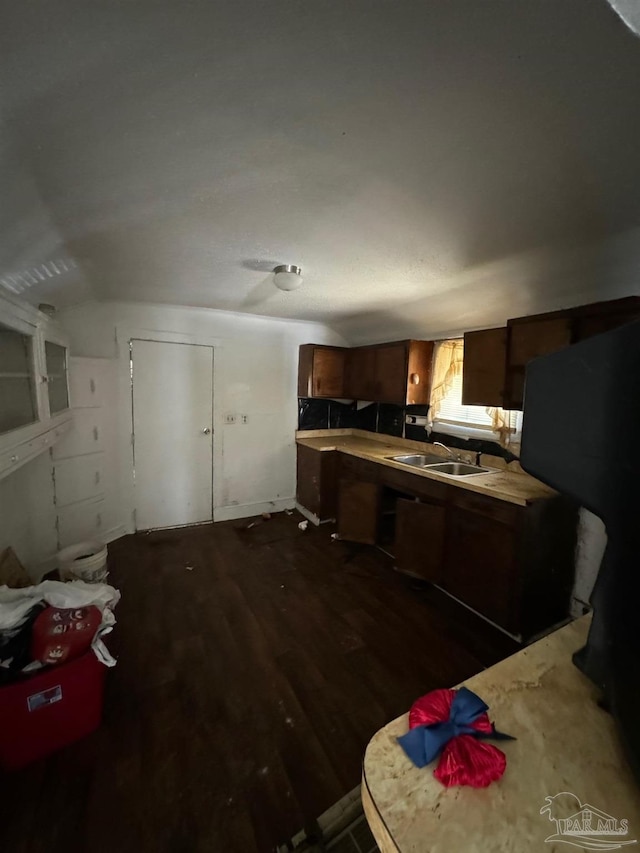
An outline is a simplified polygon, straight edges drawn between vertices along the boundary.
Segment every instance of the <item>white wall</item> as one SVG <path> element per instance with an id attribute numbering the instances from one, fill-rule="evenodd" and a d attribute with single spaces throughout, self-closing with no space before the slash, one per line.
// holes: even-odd
<path id="1" fill-rule="evenodd" d="M 128 340 L 132 337 L 189 341 L 214 344 L 214 520 L 249 516 L 267 509 L 279 509 L 293 505 L 295 494 L 295 431 L 297 424 L 297 365 L 299 345 L 307 342 L 343 344 L 345 340 L 323 325 L 258 317 L 211 310 L 160 305 L 125 303 L 91 303 L 61 313 L 58 319 L 70 337 L 72 356 L 115 358 L 119 377 L 117 403 L 119 418 L 117 444 L 120 490 L 118 505 L 122 517 L 111 521 L 131 530 L 134 505 L 131 470 L 131 411 Z M 224 425 L 225 413 L 248 414 L 248 424 Z"/>
<path id="2" fill-rule="evenodd" d="M 607 537 L 604 524 L 601 520 L 587 510 L 582 508 L 580 512 L 578 524 L 576 554 L 576 571 L 571 604 L 572 615 L 577 616 L 582 615 L 584 606 L 589 604 L 591 595 L 607 542 Z"/>

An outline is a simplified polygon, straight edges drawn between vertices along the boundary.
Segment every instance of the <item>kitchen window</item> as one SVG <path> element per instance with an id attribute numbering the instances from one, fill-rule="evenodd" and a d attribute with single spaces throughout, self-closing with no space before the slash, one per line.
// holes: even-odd
<path id="1" fill-rule="evenodd" d="M 452 339 L 438 342 L 434 352 L 433 377 L 429 415 L 429 426 L 431 430 L 466 438 L 481 439 L 498 442 L 505 446 L 519 442 L 522 423 L 522 412 L 508 411 L 499 408 L 467 405 L 462 404 L 462 381 L 464 348 L 463 339 Z"/>

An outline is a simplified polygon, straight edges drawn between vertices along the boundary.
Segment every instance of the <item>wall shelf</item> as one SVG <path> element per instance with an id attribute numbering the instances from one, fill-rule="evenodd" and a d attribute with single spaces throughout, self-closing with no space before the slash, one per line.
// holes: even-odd
<path id="1" fill-rule="evenodd" d="M 24 301 L 0 293 L 0 479 L 4 478 L 29 461 L 53 446 L 71 426 L 72 414 L 70 409 L 67 371 L 68 347 L 66 339 L 55 321 Z"/>

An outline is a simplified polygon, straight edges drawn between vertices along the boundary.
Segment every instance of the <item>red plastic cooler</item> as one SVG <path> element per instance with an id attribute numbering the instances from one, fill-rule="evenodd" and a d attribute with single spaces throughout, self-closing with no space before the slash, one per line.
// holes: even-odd
<path id="1" fill-rule="evenodd" d="M 0 766 L 7 770 L 17 769 L 46 756 L 94 731 L 101 722 L 106 667 L 98 661 L 93 652 L 90 650 L 82 656 L 68 663 L 54 667 L 25 680 L 0 688 Z"/>

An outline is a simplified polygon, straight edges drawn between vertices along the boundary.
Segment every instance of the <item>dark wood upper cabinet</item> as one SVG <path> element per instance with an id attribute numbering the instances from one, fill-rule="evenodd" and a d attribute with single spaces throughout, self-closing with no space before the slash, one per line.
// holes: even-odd
<path id="1" fill-rule="evenodd" d="M 378 402 L 397 403 L 403 403 L 406 395 L 407 379 L 407 367 L 408 347 L 403 343 L 380 346 L 375 348 L 375 387 L 376 395 L 374 399 Z"/>
<path id="2" fill-rule="evenodd" d="M 504 409 L 519 410 L 523 409 L 525 374 L 527 363 L 537 357 L 558 351 L 572 343 L 573 324 L 570 315 L 548 318 L 525 318 L 509 321 L 508 326 L 507 355 L 506 364 Z"/>
<path id="3" fill-rule="evenodd" d="M 376 367 L 376 350 L 372 347 L 359 347 L 347 351 L 347 377 L 346 384 L 347 396 L 357 400 L 374 401 L 376 397 L 375 371 Z"/>
<path id="4" fill-rule="evenodd" d="M 348 349 L 335 347 L 307 344 L 301 346 L 299 356 L 298 397 L 345 398 L 402 405 L 429 404 L 433 351 L 433 341 L 403 341 L 385 344 Z"/>
<path id="5" fill-rule="evenodd" d="M 503 329 L 490 329 L 464 334 L 465 346 L 462 403 L 470 405 L 501 406 L 506 409 L 523 409 L 526 364 L 534 358 L 551 353 L 596 334 L 608 331 L 640 317 L 640 297 L 627 297 L 617 300 L 590 304 L 550 313 L 512 319 L 508 321 L 505 338 Z"/>
<path id="6" fill-rule="evenodd" d="M 509 321 L 509 327 L 510 331 L 508 349 L 509 365 L 518 366 L 523 366 L 536 357 L 550 353 L 569 345 L 572 341 L 572 324 L 570 316 L 561 318 L 532 320 L 528 319 Z"/>
<path id="7" fill-rule="evenodd" d="M 355 399 L 389 403 L 401 405 L 428 404 L 430 395 L 433 349 L 433 341 L 415 341 L 411 340 L 350 349 L 347 358 L 347 396 Z"/>
<path id="8" fill-rule="evenodd" d="M 628 297 L 622 299 L 586 305 L 559 311 L 509 320 L 506 328 L 489 329 L 465 333 L 465 346 L 462 402 L 467 405 L 498 406 L 508 409 L 523 409 L 526 364 L 533 359 L 556 351 L 576 342 L 640 318 L 640 297 Z M 403 405 L 428 404 L 430 400 L 432 366 L 434 342 L 409 340 L 348 349 L 309 344 L 300 347 L 298 393 L 299 397 L 345 398 Z"/>
<path id="9" fill-rule="evenodd" d="M 627 297 L 622 299 L 579 306 L 556 312 L 508 320 L 508 334 L 504 409 L 523 409 L 526 364 L 533 359 L 556 351 L 593 335 L 610 330 L 640 317 L 640 297 Z"/>
<path id="10" fill-rule="evenodd" d="M 299 348 L 298 397 L 345 398 L 346 356 L 347 350 L 343 348 L 306 344 Z"/>
<path id="11" fill-rule="evenodd" d="M 406 574 L 418 576 L 433 583 L 441 584 L 445 541 L 445 526 L 446 510 L 444 504 L 440 505 L 405 499 L 398 499 L 396 503 L 396 530 L 395 549 L 396 563 L 398 570 Z"/>
<path id="12" fill-rule="evenodd" d="M 598 334 L 606 332 L 632 321 L 640 319 L 640 297 L 628 297 L 617 300 L 583 306 L 574 310 L 574 331 L 573 342 L 577 342 Z"/>
<path id="13" fill-rule="evenodd" d="M 502 407 L 504 398 L 507 334 L 507 327 L 464 333 L 464 354 L 462 404 L 467 405 L 476 405 Z"/>
<path id="14" fill-rule="evenodd" d="M 432 370 L 433 364 L 434 341 L 417 341 L 413 340 L 407 342 L 408 350 L 408 357 L 405 405 L 427 405 L 430 401 Z"/>

